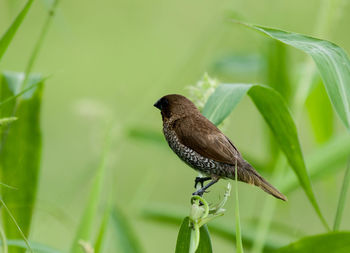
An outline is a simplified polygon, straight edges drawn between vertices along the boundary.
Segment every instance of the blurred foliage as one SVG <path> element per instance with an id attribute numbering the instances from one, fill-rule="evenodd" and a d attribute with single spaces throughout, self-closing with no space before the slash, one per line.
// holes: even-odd
<path id="1" fill-rule="evenodd" d="M 324 143 L 330 140 L 332 136 L 334 129 L 334 116 L 332 106 L 327 95 L 325 88 L 320 77 L 316 75 L 312 84 L 313 88 L 308 97 L 306 103 L 307 110 L 314 136 L 317 143 Z"/>
<path id="2" fill-rule="evenodd" d="M 325 0 L 317 2 L 294 1 L 287 4 L 250 1 L 236 1 L 234 8 L 229 0 L 204 2 L 198 0 L 173 2 L 108 1 L 102 2 L 64 1 L 53 18 L 58 1 L 0 1 L 0 51 L 1 69 L 24 70 L 25 74 L 7 72 L 1 75 L 0 92 L 0 181 L 2 226 L 1 235 L 2 241 L 6 236 L 10 252 L 23 252 L 28 248 L 19 229 L 27 236 L 32 229 L 30 245 L 35 252 L 54 253 L 68 250 L 69 242 L 74 239 L 74 251 L 82 252 L 81 244 L 96 252 L 165 252 L 174 247 L 176 231 L 186 215 L 185 211 L 177 213 L 167 201 L 182 207 L 189 190 L 190 175 L 170 152 L 161 133 L 159 113 L 155 114 L 151 105 L 161 96 L 168 93 L 190 94 L 194 100 L 200 99 L 203 105 L 222 79 L 224 83 L 261 83 L 271 87 L 234 85 L 232 92 L 225 90 L 210 99 L 214 110 L 204 112 L 219 115 L 211 118 L 219 123 L 236 109 L 226 121 L 224 129 L 242 148 L 245 157 L 269 178 L 274 177 L 281 146 L 299 177 L 289 170 L 276 185 L 293 200 L 282 206 L 272 205 L 269 215 L 274 219 L 267 222 L 264 252 L 348 252 L 348 232 L 331 233 L 319 235 L 321 228 L 313 223 L 313 215 L 308 208 L 299 208 L 306 203 L 297 190 L 303 185 L 316 210 L 320 213 L 311 189 L 311 181 L 318 190 L 318 200 L 327 218 L 337 210 L 333 230 L 349 229 L 349 218 L 340 219 L 350 205 L 346 198 L 350 172 L 341 173 L 350 154 L 350 137 L 344 128 L 350 128 L 350 63 L 344 49 L 349 50 L 349 36 L 346 32 L 349 23 L 347 0 Z M 266 202 L 253 192 L 244 187 L 240 198 L 242 238 L 244 249 L 249 252 L 261 231 L 259 225 Z M 229 210 L 228 215 L 208 226 L 212 236 L 213 245 L 199 251 L 225 252 L 233 248 L 236 238 L 236 230 L 232 224 L 234 211 Z M 112 117 L 118 120 L 119 127 L 125 130 L 122 140 L 111 144 L 109 161 L 104 161 L 101 166 L 94 166 L 100 155 L 98 141 L 100 127 Z M 275 39 L 267 41 L 222 19 L 233 11 L 236 18 L 285 28 L 311 35 L 311 27 L 316 25 L 316 37 L 334 40 L 341 48 L 331 42 L 296 33 L 259 26 L 249 26 Z M 99 108 L 93 103 L 81 105 L 79 114 L 90 114 L 88 123 L 72 113 L 72 104 L 85 99 L 85 101 L 102 100 L 107 105 Z M 316 75 L 311 62 L 306 64 L 299 53 L 289 49 L 287 45 L 301 49 L 314 59 L 322 80 Z M 40 118 L 42 119 L 44 140 L 43 172 L 37 194 L 41 148 Z M 85 168 L 97 168 L 89 199 L 86 204 L 86 183 L 91 171 Z M 197 83 L 197 90 L 183 90 L 208 70 L 215 78 L 206 77 Z M 45 91 L 43 117 L 40 116 L 42 85 L 51 82 Z M 33 70 L 54 75 L 48 80 L 30 74 Z M 109 179 L 114 182 L 113 192 L 105 194 L 103 187 Z M 36 201 L 48 203 L 50 211 L 34 208 Z M 248 94 L 258 109 L 254 111 L 245 98 Z M 210 241 L 209 231 L 205 227 L 202 242 Z M 68 221 L 62 221 L 57 214 L 62 208 Z M 163 202 L 160 208 L 149 207 L 152 201 Z M 112 172 L 105 177 L 104 166 L 110 166 Z M 309 122 L 299 116 L 305 108 Z M 214 84 L 209 87 L 202 84 L 205 78 Z M 10 218 L 4 203 L 14 215 L 15 220 Z M 161 228 L 160 223 L 177 225 Z M 55 19 L 52 31 L 48 32 L 50 23 Z M 111 196 L 107 205 L 104 200 L 106 194 Z M 39 33 L 38 28 L 44 18 L 43 29 Z M 152 221 L 144 225 L 142 217 Z M 42 49 L 40 61 L 34 62 Z M 338 204 L 334 201 L 340 190 Z M 275 233 L 284 238 L 276 240 Z M 217 91 L 228 86 L 219 85 Z"/>

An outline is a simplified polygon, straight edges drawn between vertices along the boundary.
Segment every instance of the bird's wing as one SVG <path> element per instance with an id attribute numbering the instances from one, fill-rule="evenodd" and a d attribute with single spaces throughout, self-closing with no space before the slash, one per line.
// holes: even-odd
<path id="1" fill-rule="evenodd" d="M 181 143 L 195 151 L 201 155 L 208 158 L 212 159 L 216 161 L 234 165 L 236 160 L 240 161 L 240 155 L 237 149 L 227 137 L 214 125 L 207 119 L 204 116 L 200 115 L 199 116 L 195 116 L 183 118 L 175 123 L 173 127 Z"/>

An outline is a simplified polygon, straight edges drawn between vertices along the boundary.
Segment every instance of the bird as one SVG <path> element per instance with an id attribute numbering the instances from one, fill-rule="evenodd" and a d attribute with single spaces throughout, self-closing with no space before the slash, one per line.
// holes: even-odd
<path id="1" fill-rule="evenodd" d="M 264 191 L 278 199 L 287 201 L 287 198 L 268 182 L 243 158 L 241 154 L 229 138 L 224 135 L 216 126 L 201 113 L 194 103 L 184 96 L 177 94 L 170 94 L 162 97 L 153 105 L 160 110 L 163 123 L 163 133 L 168 144 L 178 157 L 188 165 L 205 176 L 195 178 L 195 189 L 198 183 L 201 183 L 201 188 L 192 194 L 202 196 L 207 189 L 221 179 L 235 179 L 235 168 L 237 168 L 237 180 L 260 187 Z M 204 182 L 211 180 L 211 181 L 204 186 Z"/>

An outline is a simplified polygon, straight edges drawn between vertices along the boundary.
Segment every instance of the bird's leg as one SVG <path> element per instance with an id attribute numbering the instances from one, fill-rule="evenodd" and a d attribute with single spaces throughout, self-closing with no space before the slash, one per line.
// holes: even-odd
<path id="1" fill-rule="evenodd" d="M 204 194 L 205 190 L 209 188 L 211 186 L 217 182 L 218 182 L 219 178 L 215 178 L 205 186 L 200 189 L 192 194 L 193 195 L 197 195 L 202 196 Z"/>
<path id="2" fill-rule="evenodd" d="M 196 177 L 195 179 L 195 183 L 194 188 L 197 188 L 197 184 L 200 183 L 202 188 L 204 186 L 203 184 L 204 182 L 212 179 L 211 177 Z"/>

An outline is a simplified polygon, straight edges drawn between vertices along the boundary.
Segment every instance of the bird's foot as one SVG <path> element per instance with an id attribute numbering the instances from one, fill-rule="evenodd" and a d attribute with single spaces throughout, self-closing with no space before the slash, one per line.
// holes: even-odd
<path id="1" fill-rule="evenodd" d="M 205 181 L 211 180 L 211 177 L 196 177 L 195 179 L 195 183 L 194 188 L 197 188 L 198 182 L 199 184 L 200 182 L 202 189 L 204 185 L 203 185 Z M 192 194 L 195 195 L 199 195 L 197 194 Z"/>
<path id="2" fill-rule="evenodd" d="M 204 193 L 208 193 L 209 192 L 205 191 L 205 189 L 201 188 L 203 189 L 200 189 L 197 191 L 191 194 L 193 195 L 197 195 L 201 197 L 202 197 Z"/>

